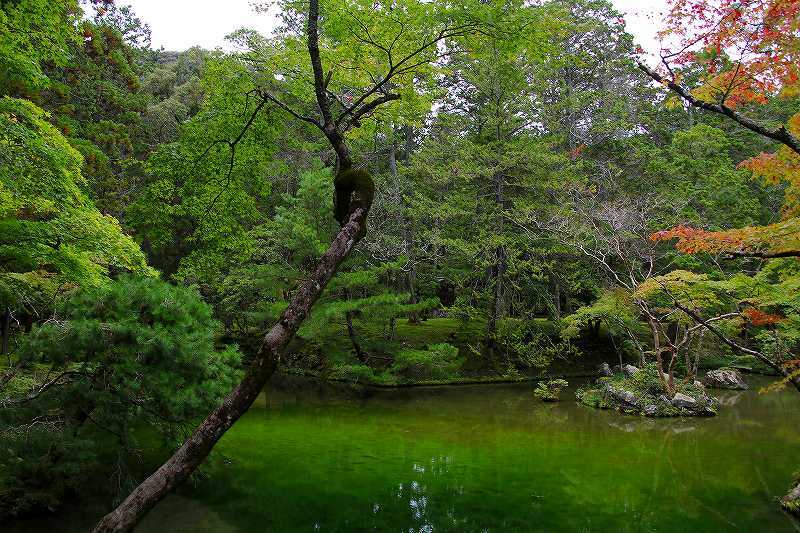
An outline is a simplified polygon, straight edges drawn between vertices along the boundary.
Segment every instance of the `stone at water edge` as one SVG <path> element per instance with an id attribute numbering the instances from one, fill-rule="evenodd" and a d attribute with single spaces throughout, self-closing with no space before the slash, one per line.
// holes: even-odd
<path id="1" fill-rule="evenodd" d="M 744 390 L 748 388 L 747 384 L 740 373 L 734 369 L 718 369 L 707 372 L 703 381 L 705 385 L 714 388 L 738 390 Z"/>
<path id="2" fill-rule="evenodd" d="M 798 481 L 797 485 L 785 496 L 781 500 L 782 507 L 787 511 L 800 518 L 800 481 Z"/>
<path id="3" fill-rule="evenodd" d="M 613 373 L 608 363 L 605 362 L 598 366 L 598 374 L 602 377 L 613 377 Z"/>
<path id="4" fill-rule="evenodd" d="M 649 405 L 644 408 L 643 412 L 645 416 L 650 417 L 655 417 L 657 412 L 657 406 L 653 405 Z"/>
<path id="5" fill-rule="evenodd" d="M 605 389 L 606 393 L 619 403 L 634 407 L 638 407 L 639 400 L 633 392 L 625 390 L 619 390 L 607 383 Z"/>
<path id="6" fill-rule="evenodd" d="M 621 365 L 616 365 L 611 368 L 613 374 L 623 374 L 627 377 L 632 377 L 640 371 L 639 368 L 629 364 Z"/>
<path id="7" fill-rule="evenodd" d="M 674 396 L 671 402 L 673 406 L 680 408 L 684 408 L 690 410 L 694 410 L 697 406 L 697 401 L 692 397 L 682 393 L 678 392 Z"/>
<path id="8" fill-rule="evenodd" d="M 636 367 L 632 365 L 628 364 L 627 364 L 622 367 L 622 370 L 626 377 L 632 377 L 637 374 L 640 370 Z"/>

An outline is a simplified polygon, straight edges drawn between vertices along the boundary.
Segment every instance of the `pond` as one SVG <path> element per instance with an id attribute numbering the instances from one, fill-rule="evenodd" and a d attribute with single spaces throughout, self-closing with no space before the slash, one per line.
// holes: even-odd
<path id="1" fill-rule="evenodd" d="M 263 395 L 243 419 L 223 438 L 208 476 L 161 503 L 137 529 L 137 533 L 305 531 L 704 531 L 800 531 L 800 526 L 780 510 L 775 499 L 785 493 L 792 473 L 800 468 L 800 395 L 793 391 L 760 395 L 755 391 L 715 393 L 724 404 L 718 417 L 709 419 L 645 419 L 579 406 L 573 401 L 574 387 L 564 392 L 561 404 L 543 404 L 533 397 L 531 384 L 404 389 L 378 392 L 365 399 L 333 394 L 323 385 L 292 393 L 274 391 Z M 78 522 L 60 522 L 62 528 L 78 527 Z"/>

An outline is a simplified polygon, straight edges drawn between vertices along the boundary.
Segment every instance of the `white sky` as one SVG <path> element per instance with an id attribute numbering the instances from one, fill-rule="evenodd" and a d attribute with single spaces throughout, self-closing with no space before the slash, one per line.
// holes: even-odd
<path id="1" fill-rule="evenodd" d="M 255 13 L 250 6 L 250 0 L 120 0 L 121 4 L 131 4 L 138 15 L 151 26 L 152 31 L 153 47 L 179 51 L 197 44 L 210 50 L 219 46 L 226 47 L 224 36 L 241 27 L 250 27 L 266 34 L 272 29 L 275 23 L 275 18 L 269 14 Z M 655 36 L 660 20 L 658 13 L 664 6 L 667 0 L 611 0 L 615 7 L 625 15 L 628 29 L 649 54 L 657 51 L 657 42 Z"/>

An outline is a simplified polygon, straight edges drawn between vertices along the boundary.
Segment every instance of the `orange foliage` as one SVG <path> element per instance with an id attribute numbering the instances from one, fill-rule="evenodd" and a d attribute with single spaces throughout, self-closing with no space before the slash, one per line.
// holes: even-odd
<path id="1" fill-rule="evenodd" d="M 685 226 L 680 226 L 650 234 L 651 241 L 663 241 L 677 239 L 676 247 L 679 251 L 690 254 L 705 252 L 715 254 L 780 256 L 781 255 L 800 255 L 800 217 L 792 217 L 778 223 L 765 226 L 740 228 L 723 231 L 711 231 Z"/>
<path id="2" fill-rule="evenodd" d="M 669 0 L 666 27 L 660 35 L 673 46 L 662 49 L 662 56 L 677 65 L 699 64 L 705 67 L 706 73 L 698 97 L 721 100 L 734 107 L 744 102 L 762 101 L 765 96 L 778 93 L 785 87 L 797 86 L 800 75 L 800 47 L 797 42 L 800 29 L 800 0 Z"/>
<path id="3" fill-rule="evenodd" d="M 744 310 L 742 314 L 744 315 L 753 326 L 763 326 L 775 324 L 785 319 L 784 317 L 774 314 L 770 314 L 753 307 L 751 307 Z"/>
<path id="4" fill-rule="evenodd" d="M 745 103 L 763 103 L 770 97 L 794 98 L 800 96 L 800 0 L 669 0 L 665 28 L 660 35 L 670 45 L 661 50 L 665 63 L 677 66 L 698 66 L 704 69 L 700 85 L 691 90 L 694 96 L 704 101 L 721 103 L 733 108 Z M 677 239 L 676 247 L 687 254 L 700 252 L 774 256 L 800 254 L 800 155 L 784 144 L 775 153 L 764 153 L 741 163 L 740 167 L 746 168 L 769 184 L 785 184 L 785 195 L 781 222 L 763 227 L 751 227 L 715 232 L 681 226 L 652 234 L 652 240 Z M 785 127 L 795 136 L 800 136 L 800 114 L 795 114 Z"/>

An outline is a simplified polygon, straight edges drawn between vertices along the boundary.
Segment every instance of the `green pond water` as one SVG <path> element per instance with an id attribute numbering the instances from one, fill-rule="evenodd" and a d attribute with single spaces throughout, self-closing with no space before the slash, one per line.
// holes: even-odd
<path id="1" fill-rule="evenodd" d="M 785 493 L 792 473 L 800 468 L 800 394 L 794 391 L 761 395 L 753 391 L 715 393 L 723 403 L 720 416 L 711 419 L 651 420 L 583 407 L 572 401 L 574 389 L 566 391 L 560 404 L 544 404 L 532 397 L 533 385 L 425 388 L 380 392 L 366 398 L 353 398 L 314 386 L 295 393 L 267 392 L 220 442 L 215 462 L 204 479 L 165 499 L 136 530 L 142 533 L 205 532 L 379 531 L 414 532 L 447 531 L 653 531 L 678 532 L 751 531 L 765 532 L 800 531 L 800 526 L 778 508 L 775 499 Z M 63 519 L 48 531 L 79 530 L 79 523 Z"/>

